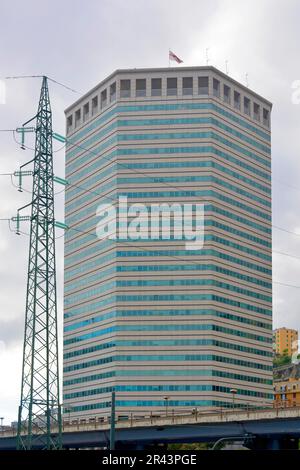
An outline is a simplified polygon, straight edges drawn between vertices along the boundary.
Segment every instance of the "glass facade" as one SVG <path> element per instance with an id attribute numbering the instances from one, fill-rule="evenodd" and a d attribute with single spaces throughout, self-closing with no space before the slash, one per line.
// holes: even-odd
<path id="1" fill-rule="evenodd" d="M 144 416 L 152 412 L 165 414 L 164 394 L 168 393 L 170 406 L 176 411 L 196 407 L 206 410 L 232 405 L 231 387 L 236 388 L 235 406 L 259 406 L 272 401 L 272 309 L 271 204 L 270 103 L 210 67 L 180 69 L 119 71 L 92 91 L 89 105 L 88 96 L 66 111 L 68 138 L 66 161 L 66 223 L 69 227 L 65 239 L 64 372 L 64 402 L 74 418 L 104 417 L 109 414 L 111 390 L 116 390 L 117 414 Z M 100 240 L 96 233 L 98 204 L 116 204 L 120 196 L 128 197 L 128 205 L 138 203 L 150 211 L 151 204 L 200 203 L 204 205 L 204 244 L 202 249 L 188 250 L 184 242 L 171 235 L 170 239 L 138 237 Z M 171 230 L 178 228 L 178 222 L 171 220 Z M 125 228 L 118 220 L 116 230 Z M 159 220 L 153 227 L 164 227 Z"/>

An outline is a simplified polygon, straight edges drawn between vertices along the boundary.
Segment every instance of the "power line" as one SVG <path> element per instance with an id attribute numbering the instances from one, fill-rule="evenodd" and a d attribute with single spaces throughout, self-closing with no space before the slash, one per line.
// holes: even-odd
<path id="1" fill-rule="evenodd" d="M 32 78 L 43 78 L 43 75 L 22 75 L 18 76 L 8 76 L 4 77 L 5 80 L 14 79 Z"/>
<path id="2" fill-rule="evenodd" d="M 23 142 L 20 142 L 16 139 L 15 134 L 16 130 L 12 130 L 13 136 L 14 141 L 20 146 L 23 148 L 25 147 L 27 150 L 31 150 L 34 151 L 35 149 L 36 148 L 30 147 Z M 62 145 L 62 146 L 55 150 L 53 150 L 53 153 L 56 153 L 60 151 L 66 147 L 66 144 Z"/>
<path id="3" fill-rule="evenodd" d="M 272 253 L 279 254 L 283 256 L 292 257 L 290 258 L 300 259 L 300 256 L 290 254 L 280 251 L 272 250 Z"/>
<path id="4" fill-rule="evenodd" d="M 120 239 L 120 243 L 131 247 L 139 250 L 143 252 L 147 252 L 150 250 L 147 250 L 137 245 L 132 244 L 131 242 L 127 242 Z M 89 232 L 73 227 L 69 227 L 68 230 L 72 230 L 78 232 L 79 232 L 90 235 L 97 238 L 98 239 L 97 235 L 91 232 Z M 300 286 L 296 286 L 291 284 L 279 282 L 280 281 L 273 281 L 274 284 L 276 284 L 288 287 L 300 289 Z M 166 255 L 166 257 L 171 258 L 178 261 L 186 261 L 186 259 L 181 258 L 174 255 Z M 199 262 L 196 262 L 191 260 L 187 263 L 190 264 L 195 265 L 199 265 Z M 289 256 L 291 255 L 286 255 Z"/>
<path id="5" fill-rule="evenodd" d="M 73 183 L 68 183 L 69 186 L 72 186 L 85 192 L 89 192 L 103 197 L 103 195 L 95 191 L 86 188 L 80 185 L 77 185 Z M 86 231 L 73 227 L 69 227 L 68 230 L 72 230 L 76 232 L 86 234 L 98 238 L 96 234 Z M 290 258 L 300 259 L 300 256 L 294 255 L 280 251 L 272 250 L 272 253 L 279 254 L 283 256 L 292 257 Z M 120 242 L 124 244 L 137 249 L 143 252 L 148 252 L 149 250 L 144 249 L 141 247 L 125 241 Z M 300 236 L 300 234 L 282 228 L 274 225 L 274 228 L 281 230 L 294 235 Z M 300 288 L 300 286 L 294 286 L 289 284 L 281 283 L 276 281 L 272 281 L 276 284 L 285 286 L 290 287 Z M 167 257 L 178 261 L 184 261 L 185 259 L 171 255 L 167 255 Z M 106 195 L 104 198 L 109 199 L 113 202 L 117 202 L 117 200 L 111 197 Z M 193 264 L 197 265 L 200 264 L 189 260 L 189 264 Z M 11 220 L 9 219 L 0 219 L 1 220 Z M 63 235 L 55 238 L 61 238 L 64 234 Z"/>
<path id="6" fill-rule="evenodd" d="M 97 157 L 99 157 L 99 153 L 96 152 L 81 145 L 77 143 L 74 143 L 67 138 L 66 139 L 66 144 L 75 147 L 79 148 L 85 152 L 91 153 L 93 155 Z M 155 179 L 161 179 L 161 177 L 157 176 L 152 176 L 145 172 L 132 168 L 133 169 L 129 169 L 134 173 Z M 186 187 L 178 186 L 173 185 L 166 182 L 161 183 L 173 189 L 179 190 L 177 189 L 187 190 L 187 188 Z M 128 167 L 124 163 L 117 161 L 119 162 L 116 162 L 118 167 L 122 167 L 126 170 L 128 170 Z M 110 163 L 113 161 L 109 159 L 109 158 L 102 154 L 102 158 Z"/>
<path id="7" fill-rule="evenodd" d="M 57 152 L 63 149 L 67 144 L 71 146 L 72 147 L 76 147 L 80 149 L 85 153 L 89 153 L 97 157 L 99 157 L 99 153 L 98 153 L 91 149 L 89 149 L 77 143 L 72 142 L 72 141 L 67 138 L 66 137 L 66 142 L 61 148 L 56 150 L 56 152 Z M 158 178 L 162 178 L 157 176 L 152 176 L 145 172 L 137 170 L 132 168 L 131 171 L 137 174 L 145 176 L 149 178 L 154 178 L 152 179 Z M 166 182 L 163 182 L 164 185 L 172 188 L 177 190 L 180 189 L 186 190 L 186 188 L 181 186 L 173 186 L 173 185 Z M 121 162 L 116 162 L 119 167 L 123 167 L 124 169 L 128 170 L 127 166 Z M 102 155 L 102 158 L 110 163 L 113 161 L 111 160 L 104 155 Z M 22 145 L 30 150 L 34 150 L 24 144 Z M 14 134 L 14 139 L 17 144 L 20 145 L 20 144 L 16 139 Z M 286 183 L 281 182 L 281 184 L 283 184 L 292 187 Z M 55 80 L 51 80 L 53 81 L 55 82 Z M 296 189 L 300 190 L 300 188 Z M 56 82 L 56 83 L 61 84 L 57 82 Z M 64 86 L 63 84 L 60 85 Z M 73 91 L 75 90 L 70 89 Z"/>
<path id="8" fill-rule="evenodd" d="M 83 94 L 58 81 L 48 76 L 44 75 L 21 75 L 19 76 L 10 76 L 4 77 L 5 80 L 16 79 L 36 78 L 42 78 L 46 77 L 48 80 L 65 88 L 70 91 L 75 92 L 73 93 Z"/>
<path id="9" fill-rule="evenodd" d="M 96 195 L 103 197 L 112 201 L 113 202 L 117 202 L 117 200 L 107 195 L 104 196 L 104 195 L 93 190 L 89 190 L 88 188 L 83 187 L 83 186 L 68 182 L 68 186 L 72 186 L 83 191 L 84 192 L 89 192 Z M 300 236 L 300 234 L 275 225 L 272 225 L 272 228 L 286 232 L 293 235 Z"/>
<path id="10" fill-rule="evenodd" d="M 66 144 L 72 147 L 76 147 L 84 151 L 82 153 L 89 153 L 97 157 L 100 154 L 79 144 L 66 139 Z M 72 186 L 77 188 L 83 191 L 103 197 L 103 194 L 98 193 L 98 192 L 76 184 L 68 182 L 68 186 Z M 148 173 L 143 172 L 136 169 L 131 169 L 131 171 L 137 174 L 141 175 L 155 179 L 161 179 L 157 176 L 153 176 Z M 286 229 L 275 225 L 272 225 L 273 228 L 280 230 L 293 235 L 300 236 L 300 234 Z M 300 259 L 300 257 L 279 251 L 273 250 L 273 253 L 294 258 L 296 259 Z M 174 186 L 171 184 L 164 182 L 162 184 L 176 190 L 181 189 L 186 190 L 186 187 L 178 186 Z M 120 162 L 116 162 L 117 166 L 122 167 L 128 171 L 127 165 Z M 81 230 L 70 227 L 69 229 L 75 231 L 92 235 L 90 232 L 86 232 Z M 117 203 L 117 199 L 105 195 L 105 198 L 110 200 Z M 72 91 L 76 91 L 52 79 L 51 80 L 60 85 L 64 86 Z M 113 161 L 102 155 L 102 158 L 110 163 Z M 182 261 L 182 258 L 170 256 L 175 259 Z M 287 184 L 280 181 L 281 184 L 292 187 L 292 186 Z M 136 247 L 142 251 L 148 251 L 146 250 L 142 250 L 141 247 Z M 22 77 L 7 77 L 10 78 L 24 78 Z M 294 189 L 300 189 L 294 187 Z M 134 246 L 131 243 L 130 246 Z M 26 148 L 30 148 L 28 147 L 25 145 Z M 64 145 L 62 148 L 66 146 Z"/>
<path id="11" fill-rule="evenodd" d="M 48 76 L 47 78 L 54 83 L 55 83 L 67 89 L 68 90 L 78 94 L 82 94 L 82 93 L 60 82 L 59 82 Z"/>
<path id="12" fill-rule="evenodd" d="M 275 282 L 275 284 L 283 286 L 288 287 L 299 289 L 300 289 L 300 286 L 290 284 L 286 283 L 279 282 L 277 281 L 273 281 L 274 284 Z"/>
<path id="13" fill-rule="evenodd" d="M 96 191 L 92 190 L 89 189 L 83 186 L 68 182 L 68 186 L 72 186 L 83 191 L 84 192 L 89 192 L 89 193 L 103 197 L 104 195 Z M 273 253 L 298 259 L 300 259 L 300 256 L 293 255 L 286 253 L 280 251 L 272 250 Z M 281 227 L 273 225 L 272 226 L 273 228 L 292 234 L 298 236 L 300 236 L 300 234 L 296 232 L 290 231 Z M 117 200 L 105 194 L 105 198 L 110 200 L 113 202 L 117 202 Z"/>
<path id="14" fill-rule="evenodd" d="M 95 237 L 98 238 L 96 234 L 73 227 L 68 227 L 67 231 L 68 230 L 71 230 L 83 233 L 84 234 L 90 235 Z M 300 259 L 300 256 L 293 255 L 286 253 L 280 251 L 272 250 L 272 253 L 274 253 L 294 258 Z M 142 251 L 147 252 L 150 250 L 146 250 L 141 247 L 134 245 L 130 242 L 128 242 L 121 240 L 120 243 L 122 243 L 132 247 L 140 249 Z M 167 255 L 165 256 L 170 257 L 176 260 L 182 261 L 186 261 L 186 259 L 181 258 L 174 255 Z M 198 264 L 200 263 L 195 263 L 191 261 L 189 264 Z"/>
<path id="15" fill-rule="evenodd" d="M 282 181 L 276 178 L 272 178 L 272 181 L 276 181 L 280 184 L 288 187 L 295 190 L 300 191 L 300 188 L 290 184 Z"/>
<path id="16" fill-rule="evenodd" d="M 72 186 L 85 192 L 89 192 L 89 193 L 103 197 L 104 195 L 96 191 L 92 190 L 89 189 L 83 186 L 68 182 L 68 186 Z M 300 236 L 300 234 L 296 232 L 280 227 L 276 225 L 272 225 L 272 228 L 274 228 L 278 230 L 283 231 L 287 233 L 292 234 L 296 236 Z M 295 255 L 292 255 L 277 251 L 273 250 L 273 253 L 299 258 Z M 170 185 L 167 183 L 162 183 L 176 189 L 186 189 L 186 188 L 178 186 L 174 186 Z M 105 194 L 105 198 L 110 200 L 113 202 L 117 202 L 117 200 Z M 92 153 L 97 156 L 96 152 L 92 151 L 89 149 L 84 148 L 84 152 L 85 151 L 88 152 Z M 149 177 L 149 174 L 142 172 L 138 172 L 144 175 Z M 83 147 L 77 144 L 72 144 L 70 145 L 77 146 L 80 148 L 83 148 Z M 5 174 L 0 174 L 0 176 L 3 175 L 12 175 L 12 173 L 6 173 L 8 174 L 3 173 Z M 65 190 L 63 188 L 63 190 L 57 193 L 58 194 L 59 194 Z M 117 162 L 117 165 L 122 165 L 121 163 Z M 157 178 L 154 175 L 153 178 Z M 31 191 L 26 191 L 29 192 Z"/>
<path id="17" fill-rule="evenodd" d="M 66 144 L 79 148 L 85 152 L 91 153 L 91 154 L 96 156 L 99 157 L 99 153 L 98 153 L 79 144 L 73 142 L 67 138 L 66 139 Z M 138 174 L 152 178 L 160 178 L 158 177 L 149 175 L 148 173 L 143 172 L 136 169 L 131 168 L 131 171 Z M 300 191 L 300 188 L 289 184 L 285 182 L 275 179 L 275 180 L 281 184 L 296 190 Z M 163 182 L 163 184 L 172 188 L 178 189 L 187 189 L 179 186 L 174 186 L 169 184 L 165 182 Z M 117 165 L 122 167 L 123 166 L 128 171 L 128 167 L 120 162 L 117 162 Z M 107 156 L 102 155 L 102 158 L 106 160 L 111 164 L 111 160 L 106 157 Z M 272 181 L 274 181 L 274 180 L 273 178 Z"/>
<path id="18" fill-rule="evenodd" d="M 272 253 L 297 259 L 300 259 L 300 256 L 295 255 L 280 251 L 274 250 L 272 250 Z M 90 192 L 94 194 L 102 196 L 101 194 L 91 190 L 89 190 L 79 185 L 74 184 L 72 183 L 68 183 L 69 186 L 72 186 L 87 192 Z M 68 230 L 71 230 L 79 232 L 97 237 L 97 235 L 93 234 L 93 233 L 74 228 L 75 227 L 69 227 Z M 117 200 L 112 198 L 108 196 L 105 196 L 106 199 L 110 199 L 113 202 L 117 202 Z M 175 259 L 182 261 L 183 260 L 182 258 L 171 256 Z M 295 232 L 290 232 L 298 236 L 299 234 Z M 1 220 L 12 220 L 10 219 L 0 219 Z M 147 252 L 149 250 L 142 250 Z M 134 246 L 130 243 L 130 246 Z M 121 243 L 126 243 L 125 241 Z M 281 229 L 284 230 L 286 229 Z"/>
<path id="19" fill-rule="evenodd" d="M 286 229 L 275 225 L 271 225 L 273 226 L 271 227 L 276 229 L 287 233 L 290 234 L 300 237 L 300 233 Z"/>

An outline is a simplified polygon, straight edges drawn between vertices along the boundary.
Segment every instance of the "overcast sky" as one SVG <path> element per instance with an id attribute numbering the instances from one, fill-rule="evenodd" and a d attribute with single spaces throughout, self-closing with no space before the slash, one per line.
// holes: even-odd
<path id="1" fill-rule="evenodd" d="M 245 84 L 247 72 L 250 88 L 273 102 L 272 124 L 273 168 L 273 224 L 297 235 L 273 229 L 274 269 L 274 326 L 300 327 L 300 148 L 299 140 L 300 124 L 300 105 L 292 103 L 292 82 L 300 80 L 299 39 L 300 2 L 296 0 L 221 0 L 184 0 L 48 0 L 0 0 L 0 78 L 8 76 L 44 74 L 66 84 L 83 94 L 117 68 L 159 67 L 168 66 L 168 52 L 169 46 L 189 66 L 206 65 L 206 48 L 209 48 L 209 62 L 225 72 L 225 61 L 228 60 L 229 75 Z M 0 414 L 7 424 L 16 418 L 20 391 L 26 276 L 29 237 L 25 235 L 18 237 L 9 230 L 7 222 L 0 221 Z M 0 104 L 0 129 L 14 129 L 36 113 L 40 84 L 39 79 L 6 80 L 6 104 Z M 30 150 L 22 151 L 11 133 L 0 132 L 0 173 L 13 172 L 33 156 Z M 0 176 L 0 218 L 15 216 L 17 208 L 29 202 L 30 193 L 18 193 L 7 176 Z M 54 118 L 54 131 L 64 134 L 64 109 L 80 96 L 51 83 L 51 95 Z M 57 241 L 59 297 L 59 314 L 62 319 L 63 237 Z M 64 151 L 56 151 L 55 156 L 55 174 L 64 176 Z M 63 193 L 56 198 L 57 218 L 63 220 Z M 299 288 L 283 286 L 276 283 L 291 284 Z M 25 223 L 21 230 L 28 232 L 28 227 Z M 288 253 L 293 257 L 285 256 L 276 252 Z M 30 190 L 30 179 L 26 185 Z"/>

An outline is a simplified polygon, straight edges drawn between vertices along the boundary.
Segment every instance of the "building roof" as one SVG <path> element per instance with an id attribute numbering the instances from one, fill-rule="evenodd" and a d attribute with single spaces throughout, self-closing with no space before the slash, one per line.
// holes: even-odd
<path id="1" fill-rule="evenodd" d="M 87 92 L 65 109 L 65 113 L 68 113 L 70 109 L 77 106 L 80 102 L 86 99 L 87 97 L 113 78 L 118 75 L 132 74 L 137 73 L 139 74 L 144 73 L 146 74 L 151 73 L 172 73 L 193 72 L 200 71 L 202 72 L 206 70 L 212 72 L 214 72 L 228 81 L 229 81 L 235 85 L 266 103 L 266 104 L 272 108 L 272 103 L 268 100 L 223 72 L 213 66 L 194 66 L 186 67 L 178 67 L 149 68 L 118 69 L 112 73 Z"/>

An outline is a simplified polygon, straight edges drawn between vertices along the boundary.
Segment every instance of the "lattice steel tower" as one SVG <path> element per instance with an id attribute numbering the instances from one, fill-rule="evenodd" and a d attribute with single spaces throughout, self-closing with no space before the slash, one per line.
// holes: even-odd
<path id="1" fill-rule="evenodd" d="M 61 448 L 61 410 L 59 396 L 58 350 L 57 327 L 56 280 L 55 253 L 55 235 L 52 133 L 52 116 L 49 97 L 47 78 L 43 77 L 42 86 L 37 114 L 31 121 L 36 119 L 35 136 L 35 155 L 33 161 L 33 189 L 31 207 L 31 222 L 27 290 L 25 320 L 21 397 L 18 420 L 17 449 L 31 449 L 37 446 L 46 449 L 56 449 Z"/>

